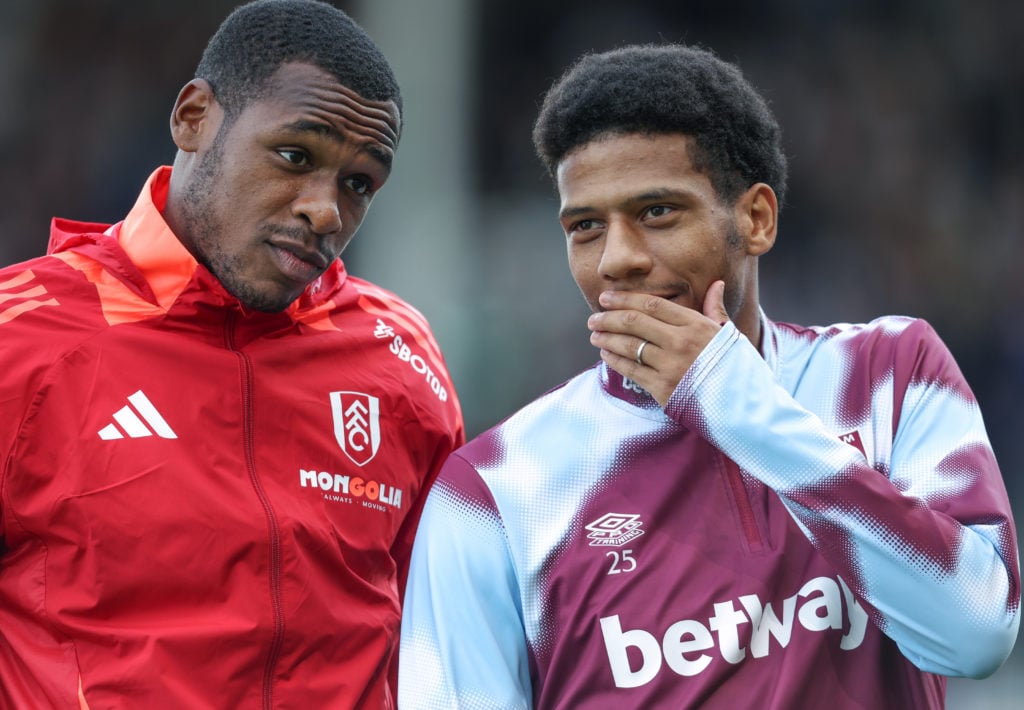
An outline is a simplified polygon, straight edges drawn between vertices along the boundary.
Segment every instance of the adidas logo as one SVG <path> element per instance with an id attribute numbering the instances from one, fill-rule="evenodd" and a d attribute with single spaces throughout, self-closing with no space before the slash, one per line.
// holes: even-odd
<path id="1" fill-rule="evenodd" d="M 99 437 L 104 440 L 112 440 L 126 438 L 138 438 L 152 436 L 154 433 L 161 438 L 176 439 L 177 435 L 147 397 L 142 390 L 138 390 L 127 398 L 130 405 L 125 406 L 113 414 L 114 421 L 98 431 Z"/>

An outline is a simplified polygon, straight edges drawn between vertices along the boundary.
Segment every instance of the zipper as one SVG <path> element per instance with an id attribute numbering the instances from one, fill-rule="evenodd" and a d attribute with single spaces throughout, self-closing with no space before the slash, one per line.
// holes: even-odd
<path id="1" fill-rule="evenodd" d="M 725 479 L 736 505 L 744 538 L 751 553 L 760 553 L 764 545 L 756 520 L 751 502 L 738 465 L 728 457 L 721 454 L 725 467 Z"/>
<path id="2" fill-rule="evenodd" d="M 273 632 L 263 675 L 263 707 L 267 710 L 273 709 L 273 683 L 274 673 L 283 643 L 284 621 L 281 593 L 281 548 L 279 524 L 269 499 L 257 475 L 254 449 L 252 385 L 253 378 L 251 361 L 246 354 L 236 347 L 234 340 L 234 328 L 237 317 L 236 311 L 230 311 L 225 324 L 225 337 L 227 348 L 239 357 L 242 400 L 243 441 L 246 468 L 250 482 L 264 510 L 268 525 L 270 554 L 269 588 L 273 617 Z"/>

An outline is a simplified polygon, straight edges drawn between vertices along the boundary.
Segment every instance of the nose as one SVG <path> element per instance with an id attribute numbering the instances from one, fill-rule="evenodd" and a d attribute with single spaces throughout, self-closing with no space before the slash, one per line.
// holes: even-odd
<path id="1" fill-rule="evenodd" d="M 337 186 L 333 180 L 322 179 L 320 180 L 311 180 L 293 203 L 293 214 L 304 220 L 315 234 L 322 236 L 331 234 L 340 231 L 342 227 L 342 221 L 338 203 L 339 195 Z"/>
<path id="2" fill-rule="evenodd" d="M 627 224 L 620 220 L 612 220 L 608 225 L 604 240 L 604 245 L 599 266 L 600 273 L 603 278 L 614 281 L 626 279 L 647 273 L 651 270 L 653 262 L 644 236 L 634 225 Z"/>

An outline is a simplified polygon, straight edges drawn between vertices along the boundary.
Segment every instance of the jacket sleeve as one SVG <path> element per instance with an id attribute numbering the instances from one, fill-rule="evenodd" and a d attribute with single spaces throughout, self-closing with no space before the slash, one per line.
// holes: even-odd
<path id="1" fill-rule="evenodd" d="M 398 699 L 401 710 L 438 710 L 463 709 L 498 710 L 528 709 L 532 704 L 524 626 L 516 573 L 502 521 L 490 493 L 474 468 L 457 455 L 449 459 L 428 498 L 414 546 L 402 622 Z"/>
<path id="2" fill-rule="evenodd" d="M 422 447 L 432 452 L 429 464 L 424 467 L 422 481 L 410 510 L 398 531 L 391 548 L 391 553 L 396 565 L 396 574 L 399 604 L 403 604 L 406 590 L 413 545 L 428 495 L 444 463 L 453 451 L 465 443 L 464 421 L 452 387 L 449 380 L 450 397 L 445 410 L 446 416 L 438 426 L 439 430 L 429 429 L 435 434 L 427 436 L 428 442 Z M 393 691 L 397 693 L 399 654 L 394 653 L 389 669 L 389 683 Z"/>
<path id="3" fill-rule="evenodd" d="M 453 415 L 454 424 L 451 429 L 432 442 L 434 446 L 432 459 L 424 474 L 419 492 L 392 545 L 392 555 L 396 562 L 399 593 L 399 599 L 403 599 L 408 573 L 412 547 L 428 493 L 448 456 L 465 442 L 464 427 L 461 414 Z"/>
<path id="4" fill-rule="evenodd" d="M 53 287 L 44 281 L 40 274 L 23 264 L 17 264 L 0 270 L 0 550 L 2 550 L 10 514 L 5 508 L 4 493 L 7 479 L 14 462 L 12 458 L 18 433 L 28 407 L 38 387 L 49 363 L 56 361 L 60 353 L 51 328 L 55 322 L 58 328 L 61 324 L 56 317 L 48 319 L 59 303 L 50 291 Z"/>
<path id="5" fill-rule="evenodd" d="M 900 335 L 889 371 L 894 402 L 885 412 L 893 417 L 889 470 L 876 470 L 856 448 L 844 442 L 777 383 L 772 371 L 749 341 L 730 322 L 713 340 L 683 378 L 666 407 L 666 413 L 682 425 L 699 432 L 754 477 L 776 492 L 808 538 L 873 612 L 874 621 L 899 646 L 904 655 L 922 670 L 952 676 L 984 677 L 997 670 L 1011 652 L 1019 624 L 1020 582 L 1015 531 L 1007 495 L 976 403 L 947 349 L 927 324 L 917 320 Z"/>

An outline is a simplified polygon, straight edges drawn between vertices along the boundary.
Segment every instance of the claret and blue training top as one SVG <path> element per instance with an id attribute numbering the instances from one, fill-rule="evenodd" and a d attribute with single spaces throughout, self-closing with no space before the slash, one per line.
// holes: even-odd
<path id="1" fill-rule="evenodd" d="M 1007 495 L 975 400 L 947 348 L 922 320 L 888 316 L 868 324 L 807 328 L 772 322 L 763 316 L 763 353 L 728 323 L 703 351 L 663 409 L 638 386 L 599 363 L 536 401 L 452 455 L 429 496 L 414 550 L 403 625 L 398 697 L 401 708 L 560 708 L 576 710 L 619 708 L 942 708 L 946 675 L 985 676 L 999 667 L 1011 650 L 1019 623 L 1020 593 L 1016 536 Z"/>
<path id="2" fill-rule="evenodd" d="M 162 218 L 171 169 L 156 171 L 123 223 L 111 226 L 54 221 L 49 255 L 0 270 L 0 692 L 1 708 L 391 708 L 402 590 L 415 527 L 426 490 L 449 453 L 464 441 L 462 416 L 441 355 L 423 317 L 395 295 L 347 274 L 337 261 L 283 313 L 258 313 L 245 308 L 187 251 Z"/>

